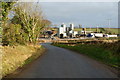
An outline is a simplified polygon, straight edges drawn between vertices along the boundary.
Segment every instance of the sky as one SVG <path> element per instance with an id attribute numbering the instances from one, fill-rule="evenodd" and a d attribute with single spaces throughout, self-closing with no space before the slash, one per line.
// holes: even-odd
<path id="1" fill-rule="evenodd" d="M 77 25 L 81 24 L 83 28 L 84 27 L 97 27 L 97 26 L 101 27 L 112 27 L 117 28 L 118 26 L 118 2 L 39 2 L 39 3 L 41 7 L 45 17 L 53 23 L 51 24 L 58 24 L 56 25 L 60 26 L 60 24 L 65 23 L 68 27 L 70 23 L 74 23 L 75 26 L 79 26 Z M 109 22 L 108 19 L 110 19 L 110 26 L 109 26 Z"/>
<path id="2" fill-rule="evenodd" d="M 17 0 L 15 1 L 24 2 L 39 2 L 37 1 L 42 2 L 119 2 L 119 0 Z M 2 0 L 5 1 L 12 1 L 10 0 Z"/>

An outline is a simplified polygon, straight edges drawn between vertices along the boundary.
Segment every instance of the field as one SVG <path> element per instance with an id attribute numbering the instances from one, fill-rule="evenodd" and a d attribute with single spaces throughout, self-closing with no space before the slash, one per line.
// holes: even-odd
<path id="1" fill-rule="evenodd" d="M 106 30 L 107 31 L 112 33 L 112 34 L 116 33 L 114 34 L 119 34 L 120 32 L 119 33 L 120 29 L 119 27 L 119 29 L 117 28 L 109 28 L 111 29 L 107 28 L 103 28 L 105 29 L 103 30 L 103 29 L 98 28 L 98 32 L 103 31 L 104 32 L 104 30 Z M 93 28 L 89 29 L 91 28 L 86 28 L 86 31 L 94 31 L 95 33 L 96 29 L 97 28 Z M 81 31 L 83 29 L 75 29 L 75 31 Z"/>
<path id="2" fill-rule="evenodd" d="M 92 58 L 102 62 L 106 64 L 116 68 L 120 68 L 118 61 L 120 60 L 120 53 L 119 48 L 120 42 L 110 43 L 103 43 L 99 42 L 101 43 L 97 42 L 99 43 L 86 43 L 82 44 L 84 43 L 76 44 L 64 44 L 60 43 L 62 44 L 56 43 L 58 44 L 54 43 L 53 44 L 53 45 L 64 48 L 72 50 L 77 52 L 81 54 L 84 54 Z"/>

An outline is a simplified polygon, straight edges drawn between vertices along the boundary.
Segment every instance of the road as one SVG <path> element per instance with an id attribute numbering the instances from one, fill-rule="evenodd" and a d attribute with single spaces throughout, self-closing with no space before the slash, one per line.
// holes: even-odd
<path id="1" fill-rule="evenodd" d="M 106 65 L 100 63 L 81 54 L 79 54 L 75 52 L 61 48 L 53 46 L 48 43 L 44 43 L 42 44 L 46 49 L 47 47 L 47 50 L 45 54 L 38 59 L 31 64 L 33 65 L 30 65 L 26 68 L 20 73 L 13 77 L 16 78 L 116 78 L 117 76 L 106 67 Z"/>

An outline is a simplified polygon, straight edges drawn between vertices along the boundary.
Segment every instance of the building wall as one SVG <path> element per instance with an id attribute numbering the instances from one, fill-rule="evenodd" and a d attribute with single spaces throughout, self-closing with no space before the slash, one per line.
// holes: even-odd
<path id="1" fill-rule="evenodd" d="M 77 34 L 77 31 L 74 35 L 74 24 L 70 24 L 70 27 L 66 27 L 65 23 L 64 25 L 63 23 L 60 28 L 58 30 L 58 37 L 60 37 L 60 34 L 63 34 L 63 37 L 68 37 L 66 36 L 72 35 L 73 36 Z"/>

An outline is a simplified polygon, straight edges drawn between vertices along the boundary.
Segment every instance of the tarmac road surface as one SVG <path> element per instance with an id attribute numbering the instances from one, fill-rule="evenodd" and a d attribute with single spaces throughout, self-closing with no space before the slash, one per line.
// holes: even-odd
<path id="1" fill-rule="evenodd" d="M 79 54 L 75 52 L 65 49 L 57 47 L 50 45 L 50 43 L 42 43 L 42 45 L 48 50 L 45 53 L 45 54 L 35 61 L 21 72 L 15 76 L 13 77 L 18 78 L 117 78 L 117 75 L 112 72 L 106 67 L 107 66 L 96 61 L 81 54 Z"/>

